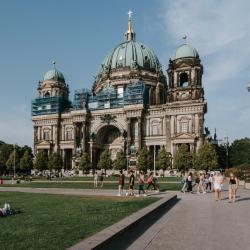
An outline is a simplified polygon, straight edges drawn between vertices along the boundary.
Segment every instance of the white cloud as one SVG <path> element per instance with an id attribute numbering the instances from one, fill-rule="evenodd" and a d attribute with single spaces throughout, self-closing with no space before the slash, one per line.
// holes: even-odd
<path id="1" fill-rule="evenodd" d="M 183 34 L 188 34 L 188 42 L 197 49 L 204 65 L 204 72 L 203 83 L 205 90 L 205 94 L 208 101 L 208 113 L 206 117 L 207 123 L 211 128 L 218 127 L 218 131 L 226 131 L 233 138 L 246 136 L 250 136 L 249 128 L 250 120 L 250 95 L 246 93 L 246 86 L 250 79 L 250 66 L 249 62 L 250 48 L 249 44 L 250 36 L 249 28 L 250 24 L 250 14 L 249 16 L 250 2 L 247 0 L 242 0 L 238 1 L 232 0 L 177 0 L 164 2 L 161 13 L 161 18 L 165 28 L 165 38 L 177 46 L 181 43 L 180 39 Z"/>

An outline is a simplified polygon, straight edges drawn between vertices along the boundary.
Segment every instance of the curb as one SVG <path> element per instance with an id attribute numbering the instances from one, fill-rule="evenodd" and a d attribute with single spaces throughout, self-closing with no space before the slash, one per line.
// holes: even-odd
<path id="1" fill-rule="evenodd" d="M 105 249 L 125 249 L 137 238 L 141 235 L 157 220 L 177 202 L 177 195 L 171 195 L 171 194 L 165 197 L 154 203 L 136 212 L 116 223 L 96 234 L 84 240 L 67 249 L 69 250 L 76 250 Z"/>

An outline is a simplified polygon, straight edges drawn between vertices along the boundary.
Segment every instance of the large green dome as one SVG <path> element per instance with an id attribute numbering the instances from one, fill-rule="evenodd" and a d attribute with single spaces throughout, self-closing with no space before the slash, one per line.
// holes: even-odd
<path id="1" fill-rule="evenodd" d="M 174 60 L 182 58 L 199 58 L 199 54 L 198 54 L 197 50 L 188 44 L 184 44 L 180 46 L 176 49 L 176 50 L 173 56 L 172 55 L 172 60 Z"/>
<path id="2" fill-rule="evenodd" d="M 132 69 L 140 69 L 151 70 L 156 72 L 161 70 L 161 65 L 157 57 L 154 52 L 150 48 L 143 44 L 133 40 L 129 40 L 123 43 L 122 43 L 117 46 L 106 56 L 101 65 L 100 74 L 110 69 L 112 70 L 120 68 L 124 68 L 128 67 Z"/>
<path id="3" fill-rule="evenodd" d="M 63 75 L 58 69 L 54 68 L 55 69 L 52 69 L 46 72 L 44 76 L 44 80 L 43 78 L 44 81 L 51 80 L 55 80 L 60 82 L 65 83 L 65 79 Z"/>
<path id="4" fill-rule="evenodd" d="M 108 69 L 114 70 L 115 69 L 128 67 L 134 69 L 142 69 L 151 70 L 156 72 L 161 70 L 161 65 L 157 57 L 154 52 L 150 48 L 143 44 L 132 40 L 120 44 L 117 46 L 106 56 L 101 65 L 100 73 Z"/>

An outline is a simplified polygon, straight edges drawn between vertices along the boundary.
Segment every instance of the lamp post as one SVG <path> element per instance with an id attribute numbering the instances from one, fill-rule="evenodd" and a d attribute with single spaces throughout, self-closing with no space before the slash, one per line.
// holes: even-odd
<path id="1" fill-rule="evenodd" d="M 15 178 L 15 165 L 16 151 L 16 146 L 15 148 L 16 145 L 14 143 L 14 168 L 13 166 L 14 172 L 14 180 Z"/>

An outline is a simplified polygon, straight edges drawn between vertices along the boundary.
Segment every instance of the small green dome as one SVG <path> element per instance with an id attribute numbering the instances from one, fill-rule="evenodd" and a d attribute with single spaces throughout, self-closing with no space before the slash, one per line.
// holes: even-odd
<path id="1" fill-rule="evenodd" d="M 100 73 L 104 73 L 110 69 L 124 68 L 128 67 L 132 69 L 142 69 L 156 71 L 156 72 L 161 70 L 161 65 L 157 57 L 154 52 L 150 48 L 143 44 L 133 40 L 129 40 L 123 43 L 122 43 L 117 46 L 106 56 L 101 65 Z"/>
<path id="2" fill-rule="evenodd" d="M 182 58 L 199 58 L 199 55 L 196 49 L 191 46 L 187 44 L 182 44 L 184 45 L 179 46 L 172 57 L 172 60 L 174 60 Z"/>
<path id="3" fill-rule="evenodd" d="M 65 79 L 63 75 L 60 71 L 55 68 L 53 69 L 52 69 L 46 72 L 44 76 L 44 80 L 43 78 L 44 81 L 49 80 L 54 80 L 65 83 Z"/>

